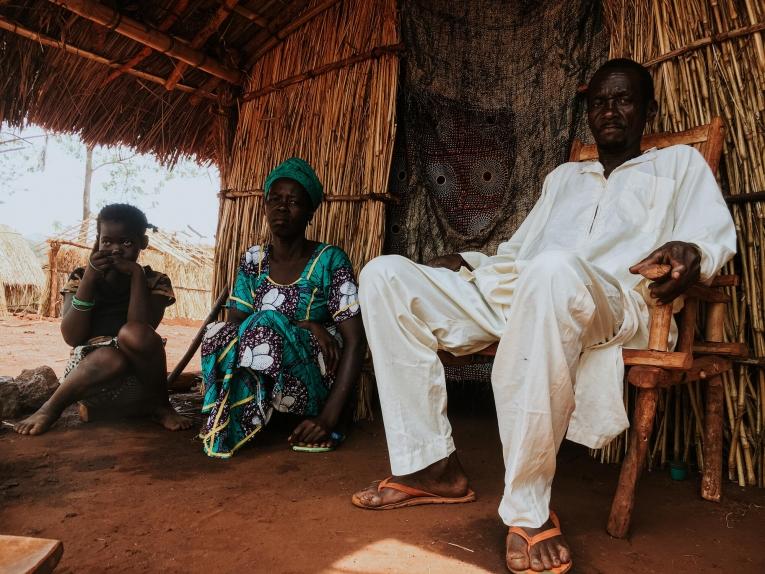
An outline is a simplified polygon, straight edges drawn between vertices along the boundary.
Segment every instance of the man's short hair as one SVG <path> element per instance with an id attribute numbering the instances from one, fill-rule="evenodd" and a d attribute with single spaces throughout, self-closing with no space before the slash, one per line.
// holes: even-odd
<path id="1" fill-rule="evenodd" d="M 97 217 L 97 230 L 100 234 L 101 222 L 106 221 L 123 223 L 128 231 L 143 236 L 149 226 L 146 216 L 143 211 L 133 205 L 120 203 L 116 203 L 107 205 L 101 209 Z"/>
<path id="2" fill-rule="evenodd" d="M 594 78 L 612 70 L 632 70 L 637 74 L 640 81 L 642 91 L 645 105 L 649 103 L 655 99 L 654 90 L 654 83 L 652 77 L 647 68 L 632 59 L 626 58 L 616 58 L 607 61 L 597 70 L 590 81 L 590 85 Z"/>

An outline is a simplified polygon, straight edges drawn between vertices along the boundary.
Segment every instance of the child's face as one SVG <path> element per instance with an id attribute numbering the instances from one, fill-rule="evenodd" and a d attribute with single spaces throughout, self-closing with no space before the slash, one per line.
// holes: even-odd
<path id="1" fill-rule="evenodd" d="M 104 251 L 130 261 L 137 261 L 140 252 L 145 246 L 146 236 L 131 232 L 127 228 L 124 223 L 116 221 L 102 221 L 100 225 L 99 240 L 99 250 Z"/>

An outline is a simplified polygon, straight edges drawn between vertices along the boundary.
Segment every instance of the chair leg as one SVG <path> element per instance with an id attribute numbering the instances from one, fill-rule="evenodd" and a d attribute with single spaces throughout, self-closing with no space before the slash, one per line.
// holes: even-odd
<path id="1" fill-rule="evenodd" d="M 724 392 L 722 377 L 718 375 L 709 379 L 707 391 L 703 451 L 704 466 L 702 480 L 701 495 L 704 499 L 715 502 L 719 502 L 721 497 L 722 477 L 723 424 Z"/>
<path id="2" fill-rule="evenodd" d="M 629 530 L 638 478 L 645 464 L 649 440 L 652 432 L 658 397 L 658 389 L 654 388 L 638 388 L 634 417 L 633 429 L 630 435 L 630 441 L 628 450 L 622 465 L 617 489 L 612 504 L 607 529 L 609 534 L 617 538 L 624 538 Z"/>

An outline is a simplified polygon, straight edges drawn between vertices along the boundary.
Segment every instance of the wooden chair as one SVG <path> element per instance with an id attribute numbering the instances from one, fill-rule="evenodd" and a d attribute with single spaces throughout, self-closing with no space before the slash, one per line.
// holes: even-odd
<path id="1" fill-rule="evenodd" d="M 648 445 L 654 424 L 659 388 L 701 380 L 707 381 L 706 413 L 704 422 L 703 451 L 704 464 L 701 491 L 702 498 L 718 502 L 721 494 L 724 391 L 721 374 L 732 369 L 731 358 L 747 356 L 747 348 L 742 343 L 723 343 L 725 313 L 729 297 L 721 288 L 739 284 L 735 275 L 720 275 L 708 286 L 697 284 L 686 293 L 685 304 L 678 323 L 679 334 L 675 352 L 667 350 L 672 316 L 672 303 L 651 307 L 648 348 L 644 350 L 624 349 L 623 354 L 629 383 L 638 388 L 628 449 L 621 471 L 606 530 L 614 537 L 623 538 L 628 533 L 638 477 L 645 464 Z M 678 133 L 659 133 L 645 136 L 640 144 L 643 150 L 681 144 L 692 145 L 699 150 L 715 174 L 719 165 L 724 139 L 724 126 L 721 118 L 715 117 L 709 124 Z M 456 357 L 444 351 L 438 353 L 445 365 L 463 365 L 490 361 L 497 351 L 496 343 L 476 354 L 466 357 Z M 569 161 L 583 161 L 598 158 L 596 145 L 574 140 Z M 699 303 L 707 304 L 704 340 L 694 342 Z"/>

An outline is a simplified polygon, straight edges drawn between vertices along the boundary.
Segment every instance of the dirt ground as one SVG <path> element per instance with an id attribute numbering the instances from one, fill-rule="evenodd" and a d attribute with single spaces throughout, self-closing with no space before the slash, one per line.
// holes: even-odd
<path id="1" fill-rule="evenodd" d="M 17 376 L 22 369 L 48 365 L 61 377 L 68 359 L 70 348 L 63 340 L 60 333 L 60 320 L 52 318 L 41 318 L 35 315 L 13 315 L 7 320 L 0 319 L 0 376 Z M 173 369 L 184 353 L 200 326 L 201 322 L 176 319 L 162 321 L 158 330 L 162 337 L 167 338 L 166 349 L 169 370 Z M 198 353 L 190 363 L 185 371 L 200 371 Z"/>
<path id="2" fill-rule="evenodd" d="M 205 457 L 193 431 L 169 433 L 144 420 L 81 423 L 71 414 L 42 437 L 21 437 L 6 429 L 0 431 L 0 533 L 62 539 L 65 549 L 58 573 L 107 572 L 220 572 L 370 574 L 396 573 L 471 574 L 504 572 L 503 545 L 505 531 L 495 512 L 502 492 L 503 466 L 491 401 L 468 400 L 459 392 L 451 402 L 450 413 L 461 458 L 479 498 L 474 504 L 448 507 L 422 507 L 386 512 L 361 511 L 350 504 L 349 493 L 388 472 L 383 426 L 379 420 L 359 424 L 338 452 L 322 455 L 293 453 L 284 442 L 290 427 L 283 423 L 270 428 L 228 462 Z M 581 448 L 566 442 L 560 453 L 553 502 L 572 546 L 577 573 L 764 573 L 765 491 L 725 484 L 723 503 L 713 505 L 698 498 L 699 477 L 672 482 L 665 470 L 643 476 L 629 540 L 611 539 L 603 529 L 619 468 L 598 464 Z M 62 370 L 67 350 L 56 338 L 57 325 L 23 324 L 16 319 L 0 324 L 0 376 L 45 363 Z M 170 357 L 181 354 L 195 327 L 163 326 Z"/>

